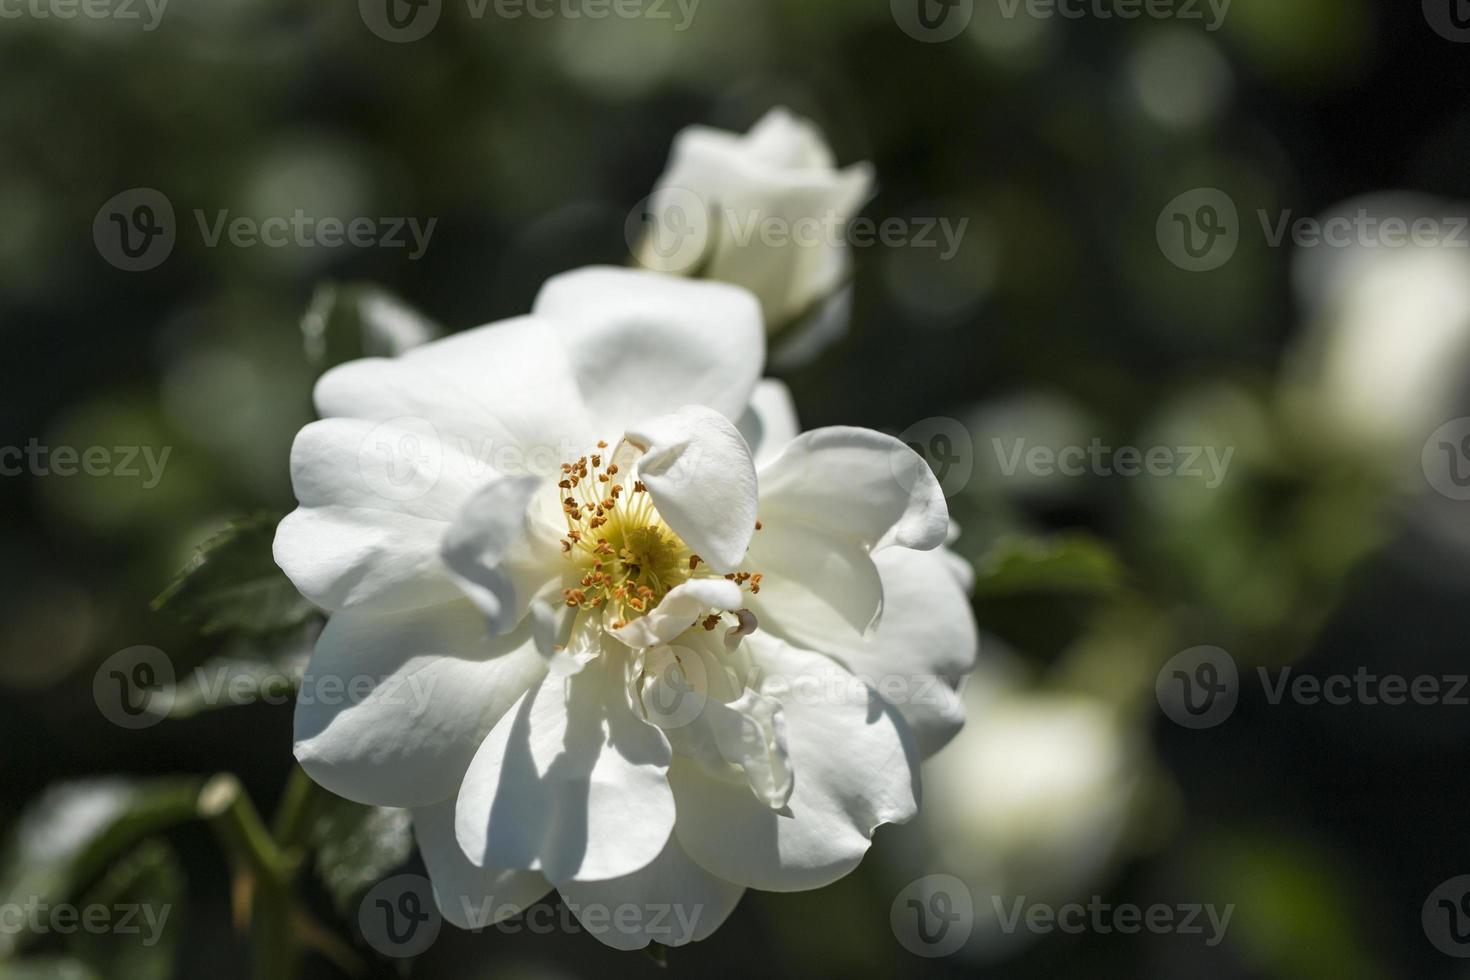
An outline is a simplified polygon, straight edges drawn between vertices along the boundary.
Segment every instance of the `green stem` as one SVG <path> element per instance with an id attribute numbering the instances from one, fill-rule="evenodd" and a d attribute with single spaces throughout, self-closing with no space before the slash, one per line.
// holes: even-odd
<path id="1" fill-rule="evenodd" d="M 292 850 L 302 848 L 311 826 L 311 821 L 322 795 L 316 783 L 298 765 L 293 767 L 283 796 L 272 821 L 274 836 L 282 848 Z"/>
<path id="2" fill-rule="evenodd" d="M 236 777 L 230 774 L 222 774 L 211 778 L 200 792 L 198 806 L 199 815 L 209 823 L 232 859 L 248 868 L 253 883 L 250 927 L 253 975 L 259 980 L 295 980 L 299 963 L 298 946 L 293 924 L 294 904 L 291 883 L 300 860 L 299 854 L 282 849 L 268 831 L 258 812 Z"/>

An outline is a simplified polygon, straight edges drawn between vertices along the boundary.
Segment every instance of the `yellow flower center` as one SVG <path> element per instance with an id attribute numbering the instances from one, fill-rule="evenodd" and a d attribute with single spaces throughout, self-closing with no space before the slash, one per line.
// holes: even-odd
<path id="1" fill-rule="evenodd" d="M 579 586 L 563 590 L 567 605 L 584 609 L 604 609 L 612 612 L 614 629 L 654 608 L 671 589 L 695 577 L 715 576 L 702 561 L 661 518 L 646 487 L 638 480 L 628 488 L 625 468 L 600 452 L 562 465 L 562 478 L 557 487 L 568 530 L 560 545 L 565 556 L 582 570 Z M 723 576 L 758 594 L 761 574 L 739 571 Z M 713 629 L 719 620 L 718 614 L 705 621 L 705 629 Z M 605 451 L 607 444 L 599 441 L 598 448 Z"/>

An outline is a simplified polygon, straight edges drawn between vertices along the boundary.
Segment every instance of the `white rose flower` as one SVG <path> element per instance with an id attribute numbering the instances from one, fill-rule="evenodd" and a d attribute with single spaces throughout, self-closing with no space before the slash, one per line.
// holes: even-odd
<path id="1" fill-rule="evenodd" d="M 362 359 L 327 372 L 314 393 L 322 419 L 300 431 L 291 458 L 299 508 L 280 524 L 275 558 L 304 594 L 332 613 L 308 666 L 295 720 L 296 756 L 315 781 L 352 801 L 410 808 L 443 916 L 470 929 L 513 915 L 555 887 L 591 932 L 619 949 L 705 938 L 728 916 L 745 887 L 792 891 L 828 885 L 857 866 L 877 826 L 914 815 L 918 759 L 950 738 L 964 721 L 956 687 L 973 662 L 977 639 L 957 559 L 942 547 L 950 526 L 944 496 L 923 461 L 895 439 L 863 428 L 828 428 L 800 434 L 785 388 L 760 378 L 765 348 L 757 303 L 744 289 L 631 270 L 582 269 L 545 284 L 530 314 L 445 338 L 392 359 Z M 626 904 L 684 915 L 649 914 L 609 922 L 607 910 Z"/>
<path id="2" fill-rule="evenodd" d="M 1388 466 L 1419 476 L 1419 450 L 1428 434 L 1456 413 L 1470 368 L 1470 257 L 1454 241 L 1459 225 L 1437 214 L 1451 208 L 1428 199 L 1392 194 L 1353 199 L 1321 217 L 1323 227 L 1392 215 L 1410 228 L 1422 223 L 1446 242 L 1398 240 L 1383 232 L 1384 240 L 1351 241 L 1347 246 L 1299 250 L 1293 270 L 1299 295 L 1313 321 L 1288 356 L 1288 394 L 1303 401 L 1315 429 L 1341 442 L 1362 447 Z"/>
<path id="3" fill-rule="evenodd" d="M 972 677 L 963 695 L 974 719 L 946 750 L 924 765 L 931 786 L 919 825 L 932 847 L 937 866 L 961 878 L 975 897 L 976 924 L 969 948 L 980 956 L 997 954 L 1030 936 L 1024 931 L 1009 933 L 1002 923 L 1018 902 L 1058 904 L 1075 900 L 1096 884 L 1119 856 L 1153 777 L 1153 763 L 1145 742 L 1106 701 L 1084 692 L 1021 688 L 1013 678 L 998 675 L 992 678 Z"/>
<path id="4" fill-rule="evenodd" d="M 838 290 L 848 277 L 850 260 L 846 243 L 847 225 L 873 193 L 872 165 L 862 162 L 838 171 L 832 154 L 816 125 L 779 107 L 768 112 L 749 133 L 743 135 L 702 126 L 687 127 L 674 140 L 670 161 L 648 204 L 654 228 L 638 247 L 638 262 L 653 270 L 704 277 L 743 286 L 757 295 L 769 330 L 782 329 Z"/>

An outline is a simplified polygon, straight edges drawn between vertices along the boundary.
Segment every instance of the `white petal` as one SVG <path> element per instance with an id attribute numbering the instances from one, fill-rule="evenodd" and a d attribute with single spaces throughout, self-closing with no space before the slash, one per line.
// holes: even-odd
<path id="1" fill-rule="evenodd" d="M 916 811 L 918 760 L 901 719 L 872 692 L 826 657 L 792 648 L 759 633 L 746 641 L 768 678 L 762 689 L 782 702 L 795 785 L 787 811 L 772 811 L 742 787 L 708 778 L 694 763 L 677 757 L 669 775 L 679 809 L 675 833 L 688 854 L 700 865 L 723 878 L 762 890 L 791 891 L 822 887 L 850 872 L 860 861 L 878 824 L 908 820 Z"/>
<path id="2" fill-rule="evenodd" d="M 927 551 L 944 543 L 949 525 L 947 505 L 941 488 L 924 460 L 898 439 L 870 430 L 846 427 L 828 427 L 803 433 L 790 443 L 777 458 L 760 470 L 760 516 L 788 516 L 854 539 L 873 549 L 891 544 Z"/>
<path id="3" fill-rule="evenodd" d="M 606 656 L 579 673 L 565 678 L 552 675 L 528 693 L 496 725 L 472 761 L 460 791 L 456 816 L 456 836 L 473 863 L 489 867 L 537 870 L 558 885 L 570 880 L 602 880 L 630 874 L 652 862 L 666 845 L 674 820 L 673 802 L 666 775 L 671 753 L 663 735 L 631 714 L 622 692 L 621 662 Z"/>
<path id="4" fill-rule="evenodd" d="M 784 107 L 774 107 L 765 114 L 745 136 L 742 142 L 749 157 L 769 166 L 778 168 L 823 170 L 832 168 L 834 164 L 832 155 L 819 129 L 809 120 L 796 116 Z"/>
<path id="5" fill-rule="evenodd" d="M 707 872 L 687 856 L 673 836 L 653 863 L 629 875 L 600 882 L 566 882 L 558 887 L 564 902 L 589 932 L 606 945 L 621 950 L 640 949 L 655 941 L 667 946 L 680 946 L 707 938 L 728 918 L 746 889 Z"/>
<path id="6" fill-rule="evenodd" d="M 537 872 L 485 869 L 472 864 L 460 848 L 454 834 L 455 800 L 450 799 L 429 807 L 419 808 L 412 811 L 414 834 L 431 881 L 437 906 L 446 920 L 461 929 L 479 930 L 518 914 L 550 892 L 553 885 Z"/>
<path id="7" fill-rule="evenodd" d="M 425 420 L 483 465 L 499 461 L 498 469 L 510 476 L 528 472 L 546 475 L 595 437 L 559 326 L 529 317 L 519 317 L 461 332 L 414 349 L 395 359 L 371 358 L 350 362 L 326 372 L 315 387 L 315 398 L 319 414 L 381 421 L 406 416 Z"/>
<path id="8" fill-rule="evenodd" d="M 706 407 L 688 406 L 673 414 L 647 420 L 627 431 L 628 442 L 645 452 L 636 465 L 638 478 L 645 484 L 662 518 L 679 537 L 715 571 L 723 574 L 737 570 L 754 530 L 757 511 L 756 473 L 747 444 L 731 421 Z"/>
<path id="9" fill-rule="evenodd" d="M 664 731 L 677 755 L 695 761 L 708 776 L 745 785 L 767 806 L 777 810 L 787 805 L 793 785 L 781 706 L 777 700 L 733 682 L 718 656 L 699 646 L 674 645 L 650 649 L 640 659 L 635 691 L 644 717 Z"/>
<path id="10" fill-rule="evenodd" d="M 306 598 L 331 611 L 370 603 L 378 610 L 405 609 L 454 599 L 454 586 L 438 555 L 438 545 L 450 521 L 473 489 L 460 456 L 441 442 L 432 426 L 424 423 L 327 419 L 307 425 L 295 438 L 291 461 L 292 481 L 300 506 L 278 526 L 274 547 L 275 560 Z"/>
<path id="11" fill-rule="evenodd" d="M 751 450 L 757 469 L 774 459 L 785 446 L 800 433 L 800 427 L 791 393 L 785 383 L 774 379 L 762 379 L 753 393 L 749 405 L 736 424 Z"/>
<path id="12" fill-rule="evenodd" d="M 947 549 L 924 552 L 889 547 L 872 555 L 883 585 L 884 612 L 876 631 L 867 638 L 854 637 L 829 615 L 824 617 L 820 609 L 808 608 L 804 616 L 777 619 L 774 615 L 762 618 L 760 627 L 799 647 L 826 653 L 844 664 L 899 710 L 914 732 L 921 752 L 926 757 L 947 743 L 965 722 L 964 704 L 957 690 L 962 678 L 972 669 L 978 648 L 978 633 L 967 593 L 956 580 L 953 570 L 957 557 Z"/>
<path id="13" fill-rule="evenodd" d="M 621 628 L 608 630 L 610 634 L 630 648 L 639 649 L 667 643 L 688 629 L 712 610 L 723 611 L 736 609 L 744 602 L 740 587 L 728 580 L 719 579 L 693 579 L 671 589 L 655 608 Z"/>
<path id="14" fill-rule="evenodd" d="M 557 529 L 543 521 L 535 505 L 538 495 L 551 495 L 554 488 L 535 476 L 503 478 L 484 487 L 469 500 L 445 536 L 441 555 L 452 576 L 486 615 L 493 634 L 508 632 L 525 616 L 537 594 L 560 579 L 566 567 L 559 554 Z"/>
<path id="15" fill-rule="evenodd" d="M 843 640 L 864 636 L 877 625 L 884 606 L 883 584 L 868 550 L 861 542 L 782 516 L 763 516 L 763 529 L 754 535 L 746 558 L 750 569 L 763 575 L 760 594 L 750 596 L 748 602 L 763 627 L 799 631 L 804 623 L 835 630 Z"/>
<path id="16" fill-rule="evenodd" d="M 392 806 L 425 806 L 452 795 L 486 733 L 521 695 L 544 676 L 546 668 L 527 627 L 493 640 L 487 636 L 483 618 L 474 605 L 462 599 L 448 604 L 386 615 L 357 610 L 339 612 L 328 621 L 307 666 L 295 713 L 295 755 L 309 775 L 326 789 L 358 803 Z"/>
<path id="17" fill-rule="evenodd" d="M 587 405 L 607 431 L 621 431 L 637 421 L 674 411 L 684 405 L 700 404 L 733 419 L 743 411 L 763 367 L 765 354 L 763 325 L 755 299 L 746 291 L 721 283 L 689 280 L 640 270 L 595 267 L 562 274 L 545 283 L 534 304 L 535 315 L 555 320 L 562 328 L 574 371 Z"/>
<path id="18" fill-rule="evenodd" d="M 697 266 L 693 244 L 677 250 L 673 264 L 665 265 L 655 250 L 640 248 L 638 260 L 652 267 L 686 272 L 694 265 L 702 277 L 745 286 L 759 297 L 766 321 L 772 329 L 784 326 L 837 290 L 849 269 L 846 226 L 873 191 L 873 168 L 864 162 L 840 171 L 833 169 L 831 154 L 813 124 L 776 109 L 743 138 L 704 127 L 690 127 L 676 137 L 669 165 L 650 204 L 660 211 L 658 228 L 682 229 L 661 212 L 674 206 L 689 211 L 693 202 L 701 203 L 709 219 L 701 225 L 698 205 L 684 223 L 703 237 Z M 761 229 L 779 228 L 779 239 Z"/>

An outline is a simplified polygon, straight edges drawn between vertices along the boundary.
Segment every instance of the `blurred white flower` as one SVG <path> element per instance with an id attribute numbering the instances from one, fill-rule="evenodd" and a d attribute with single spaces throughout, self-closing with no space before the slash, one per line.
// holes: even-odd
<path id="1" fill-rule="evenodd" d="M 850 258 L 846 238 L 849 223 L 874 191 L 872 165 L 862 162 L 839 170 L 819 129 L 809 121 L 780 108 L 771 110 L 745 135 L 699 126 L 688 127 L 676 136 L 668 165 L 648 203 L 651 228 L 636 249 L 638 262 L 653 270 L 709 278 L 742 286 L 757 294 L 768 329 L 775 331 L 789 325 L 839 290 L 849 275 Z"/>
<path id="2" fill-rule="evenodd" d="M 310 661 L 296 715 L 296 757 L 317 782 L 356 802 L 409 808 L 443 916 L 460 927 L 479 928 L 516 913 L 554 887 L 599 940 L 622 949 L 703 939 L 727 917 L 746 887 L 786 891 L 822 887 L 857 867 L 877 826 L 914 815 L 919 756 L 948 740 L 964 721 L 956 686 L 974 661 L 975 631 L 957 560 L 942 547 L 950 527 L 944 496 L 926 464 L 898 440 L 866 429 L 828 428 L 800 434 L 785 388 L 760 380 L 765 340 L 755 299 L 743 289 L 638 271 L 590 268 L 551 279 L 528 315 L 428 343 L 394 359 L 366 358 L 328 371 L 314 392 L 322 419 L 299 432 L 291 469 L 300 507 L 279 525 L 275 558 L 304 594 L 333 613 Z M 650 914 L 609 925 L 607 911 L 630 904 Z"/>
<path id="3" fill-rule="evenodd" d="M 1025 690 L 1008 679 L 975 677 L 967 684 L 964 694 L 969 722 L 952 743 L 925 765 L 925 804 L 919 823 L 932 851 L 935 867 L 964 881 L 973 896 L 977 924 L 969 946 L 979 955 L 991 955 L 1021 940 L 1026 932 L 1005 934 L 999 912 L 1023 897 L 1030 903 L 1061 903 L 1083 896 L 1118 857 L 1152 764 L 1141 740 L 1104 700 L 1078 691 Z"/>
<path id="4" fill-rule="evenodd" d="M 1391 244 L 1355 235 L 1350 245 L 1299 249 L 1295 259 L 1294 275 L 1298 292 L 1311 323 L 1289 358 L 1288 390 L 1321 433 L 1336 442 L 1380 454 L 1387 465 L 1417 474 L 1419 451 L 1427 435 L 1451 416 L 1470 375 L 1470 235 L 1461 225 L 1457 244 Z M 1401 195 L 1384 195 L 1348 201 L 1320 219 L 1324 226 L 1335 218 L 1369 230 L 1364 214 L 1378 221 L 1393 215 L 1411 227 L 1416 220 L 1452 239 L 1455 222 L 1445 220 L 1435 202 Z"/>

